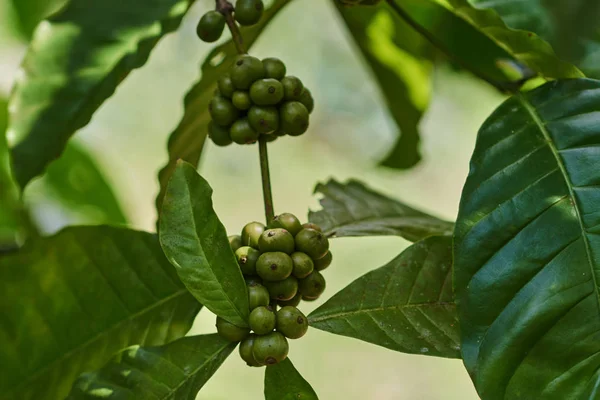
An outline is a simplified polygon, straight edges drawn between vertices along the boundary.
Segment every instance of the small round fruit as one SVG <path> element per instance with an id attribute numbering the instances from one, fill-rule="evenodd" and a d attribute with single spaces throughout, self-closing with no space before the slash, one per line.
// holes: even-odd
<path id="1" fill-rule="evenodd" d="M 280 228 L 273 229 L 266 229 L 261 235 L 259 239 L 259 250 L 264 253 L 271 252 L 282 252 L 288 254 L 290 254 L 294 252 L 295 243 L 294 238 L 287 230 Z"/>
<path id="2" fill-rule="evenodd" d="M 306 223 L 301 226 L 305 229 L 312 229 L 317 231 L 322 232 L 322 230 L 320 226 L 316 224 L 312 223 Z"/>
<path id="3" fill-rule="evenodd" d="M 321 271 L 329 267 L 332 261 L 332 254 L 329 250 L 326 255 L 323 257 L 314 261 L 314 266 L 316 271 Z"/>
<path id="4" fill-rule="evenodd" d="M 297 278 L 304 278 L 311 274 L 315 267 L 313 260 L 306 254 L 302 252 L 295 252 L 291 254 L 291 258 L 293 262 L 293 270 L 292 274 Z"/>
<path id="5" fill-rule="evenodd" d="M 280 281 L 269 281 L 263 282 L 268 291 L 272 299 L 284 301 L 291 300 L 298 292 L 298 280 L 294 276 L 290 276 L 285 279 Z"/>
<path id="6" fill-rule="evenodd" d="M 255 334 L 260 335 L 264 335 L 274 330 L 276 325 L 276 315 L 271 307 L 264 306 L 260 306 L 252 310 L 249 317 L 249 324 L 251 329 Z"/>
<path id="7" fill-rule="evenodd" d="M 284 98 L 284 89 L 282 85 L 278 80 L 270 78 L 256 80 L 250 88 L 250 98 L 254 104 L 263 106 L 274 105 L 278 104 Z"/>
<path id="8" fill-rule="evenodd" d="M 230 70 L 230 76 L 234 87 L 240 90 L 248 90 L 253 83 L 258 80 L 264 78 L 265 72 L 262 62 L 258 58 L 247 55 L 239 55 Z"/>
<path id="9" fill-rule="evenodd" d="M 305 315 L 295 307 L 289 306 L 281 308 L 277 313 L 277 331 L 280 332 L 289 339 L 298 339 L 305 335 L 308 329 L 308 321 Z"/>
<path id="10" fill-rule="evenodd" d="M 209 112 L 213 121 L 217 124 L 224 127 L 229 126 L 237 120 L 239 116 L 239 111 L 233 105 L 230 100 L 224 97 L 220 96 L 215 96 L 211 101 L 209 108 Z"/>
<path id="11" fill-rule="evenodd" d="M 294 236 L 301 230 L 302 230 L 302 226 L 298 218 L 294 215 L 290 213 L 283 213 L 274 217 L 274 218 L 268 225 L 268 229 L 277 228 L 281 228 L 285 229 L 289 232 Z"/>
<path id="12" fill-rule="evenodd" d="M 302 295 L 298 292 L 292 299 L 284 301 L 280 300 L 277 302 L 280 307 L 291 306 L 295 307 L 298 306 L 302 299 Z"/>
<path id="13" fill-rule="evenodd" d="M 283 104 L 280 108 L 280 128 L 290 136 L 299 136 L 307 131 L 309 124 L 309 114 L 307 109 L 302 103 L 295 101 L 291 101 Z"/>
<path id="14" fill-rule="evenodd" d="M 234 106 L 240 110 L 248 110 L 252 105 L 252 101 L 251 101 L 249 93 L 246 91 L 234 91 L 232 97 L 232 102 Z"/>
<path id="15" fill-rule="evenodd" d="M 302 301 L 308 302 L 312 302 L 318 300 L 319 296 L 313 298 L 304 296 L 302 296 Z"/>
<path id="16" fill-rule="evenodd" d="M 286 359 L 289 351 L 289 345 L 284 335 L 278 332 L 272 332 L 263 336 L 257 336 L 252 347 L 255 360 L 259 363 L 270 365 L 276 364 Z"/>
<path id="17" fill-rule="evenodd" d="M 284 78 L 286 74 L 286 67 L 284 63 L 280 59 L 274 58 L 266 58 L 262 60 L 265 70 L 266 78 L 270 78 L 280 80 Z"/>
<path id="18" fill-rule="evenodd" d="M 239 350 L 240 357 L 245 361 L 248 366 L 256 367 L 260 367 L 262 365 L 254 358 L 253 351 L 253 347 L 256 336 L 257 335 L 251 334 L 240 343 Z"/>
<path id="19" fill-rule="evenodd" d="M 304 252 L 314 260 L 318 260 L 326 255 L 329 249 L 329 242 L 326 236 L 321 232 L 311 229 L 303 229 L 295 236 L 295 246 L 297 251 Z"/>
<path id="20" fill-rule="evenodd" d="M 264 280 L 263 285 L 268 281 L 280 281 L 290 276 L 293 269 L 293 264 L 290 256 L 282 252 L 270 252 L 261 254 L 257 262 L 256 267 L 258 275 Z"/>
<path id="21" fill-rule="evenodd" d="M 217 316 L 216 327 L 218 332 L 220 336 L 229 341 L 234 342 L 238 342 L 246 338 L 250 334 L 250 329 L 246 328 L 239 327 Z"/>
<path id="22" fill-rule="evenodd" d="M 225 24 L 225 19 L 224 15 L 217 11 L 209 11 L 202 16 L 197 27 L 197 34 L 200 39 L 204 41 L 209 43 L 217 41 L 221 36 L 224 30 Z"/>
<path id="23" fill-rule="evenodd" d="M 235 88 L 229 74 L 224 74 L 217 80 L 218 91 L 222 97 L 223 96 L 227 98 L 232 98 Z"/>
<path id="24" fill-rule="evenodd" d="M 264 134 L 273 132 L 279 128 L 279 112 L 276 107 L 268 106 L 252 106 L 248 112 L 248 120 L 252 128 L 258 132 Z"/>
<path id="25" fill-rule="evenodd" d="M 271 133 L 267 134 L 262 134 L 262 136 L 266 142 L 272 142 L 278 139 L 278 136 Z"/>
<path id="26" fill-rule="evenodd" d="M 255 143 L 258 139 L 260 134 L 255 130 L 251 127 L 248 118 L 241 118 L 234 122 L 230 129 L 230 136 L 233 141 L 238 144 L 250 144 Z"/>
<path id="27" fill-rule="evenodd" d="M 259 222 L 250 222 L 244 226 L 241 236 L 242 240 L 242 245 L 247 246 L 254 247 L 252 248 L 258 249 L 258 241 L 261 235 L 266 229 L 265 225 Z"/>
<path id="28" fill-rule="evenodd" d="M 317 271 L 313 271 L 310 275 L 303 279 L 300 279 L 298 285 L 298 290 L 302 295 L 304 299 L 315 299 L 319 297 L 324 291 L 326 287 L 326 283 L 325 279 L 321 273 Z"/>
<path id="29" fill-rule="evenodd" d="M 270 299 L 270 295 L 267 289 L 263 286 L 259 284 L 254 285 L 248 285 L 249 305 L 249 309 L 252 310 L 256 308 L 261 306 L 265 306 L 269 305 Z"/>
<path id="30" fill-rule="evenodd" d="M 294 76 L 285 76 L 281 81 L 282 86 L 283 84 L 285 96 L 283 97 L 287 100 L 299 100 L 301 96 L 304 89 L 304 85 L 300 79 Z"/>
<path id="31" fill-rule="evenodd" d="M 309 114 L 313 112 L 314 108 L 314 100 L 311 93 L 309 89 L 305 88 L 304 89 L 298 101 L 300 102 L 306 107 L 309 113 Z"/>
<path id="32" fill-rule="evenodd" d="M 227 146 L 232 143 L 229 132 L 229 129 L 225 127 L 217 125 L 212 121 L 210 121 L 208 127 L 209 136 L 214 143 L 218 146 L 222 147 Z"/>
<path id="33" fill-rule="evenodd" d="M 248 246 L 241 246 L 235 253 L 236 258 L 241 270 L 244 275 L 256 275 L 256 265 L 257 261 L 261 254 L 258 250 Z"/>
<path id="34" fill-rule="evenodd" d="M 262 280 L 259 276 L 255 275 L 245 275 L 244 278 L 245 281 L 247 286 L 260 285 L 262 285 L 263 281 Z"/>
<path id="35" fill-rule="evenodd" d="M 243 26 L 247 26 L 254 25 L 259 22 L 264 10 L 264 5 L 262 0 L 237 0 L 235 5 L 235 9 L 234 14 L 236 20 L 239 24 Z"/>
<path id="36" fill-rule="evenodd" d="M 233 252 L 234 252 L 242 246 L 241 236 L 239 235 L 232 235 L 227 237 L 231 248 Z"/>

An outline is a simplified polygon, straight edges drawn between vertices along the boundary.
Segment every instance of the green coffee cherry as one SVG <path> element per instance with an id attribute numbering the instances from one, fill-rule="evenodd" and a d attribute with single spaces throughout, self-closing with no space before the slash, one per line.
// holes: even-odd
<path id="1" fill-rule="evenodd" d="M 258 250 L 258 241 L 261 235 L 266 229 L 265 225 L 259 222 L 250 222 L 244 226 L 241 236 L 242 241 L 242 245 L 246 246 L 250 246 Z"/>
<path id="2" fill-rule="evenodd" d="M 313 112 L 314 108 L 314 100 L 311 93 L 308 88 L 304 88 L 303 92 L 298 100 L 300 102 L 306 107 L 309 113 L 309 114 Z"/>
<path id="3" fill-rule="evenodd" d="M 282 85 L 278 80 L 270 78 L 256 80 L 250 87 L 250 97 L 253 103 L 257 105 L 263 106 L 276 105 L 284 98 L 284 89 Z"/>
<path id="4" fill-rule="evenodd" d="M 249 309 L 252 310 L 256 308 L 261 306 L 265 306 L 269 305 L 270 301 L 270 295 L 267 289 L 263 286 L 259 284 L 253 285 L 248 285 L 249 304 Z"/>
<path id="5" fill-rule="evenodd" d="M 230 76 L 234 87 L 240 90 L 248 90 L 253 83 L 258 80 L 264 78 L 265 74 L 265 71 L 261 61 L 257 58 L 247 55 L 239 55 L 230 70 Z"/>
<path id="6" fill-rule="evenodd" d="M 303 279 L 300 279 L 298 283 L 298 290 L 302 295 L 303 299 L 315 299 L 319 297 L 324 291 L 326 287 L 326 283 L 325 279 L 321 273 L 317 271 L 313 271 L 310 275 Z"/>
<path id="7" fill-rule="evenodd" d="M 251 127 L 258 132 L 265 134 L 270 133 L 274 131 L 279 128 L 279 110 L 275 107 L 256 106 L 252 106 L 248 112 L 248 119 Z"/>
<path id="8" fill-rule="evenodd" d="M 261 365 L 254 357 L 253 352 L 253 348 L 254 342 L 257 336 L 253 334 L 251 334 L 240 343 L 239 350 L 240 357 L 245 361 L 248 366 L 256 367 L 260 367 Z"/>
<path id="9" fill-rule="evenodd" d="M 254 25 L 259 22 L 264 10 L 264 5 L 262 0 L 237 0 L 235 5 L 235 9 L 234 14 L 236 20 L 239 24 L 243 26 L 247 26 Z"/>
<path id="10" fill-rule="evenodd" d="M 320 271 L 321 271 L 329 267 L 332 261 L 332 254 L 329 250 L 326 255 L 323 257 L 314 261 L 314 266 L 315 270 Z"/>
<path id="11" fill-rule="evenodd" d="M 274 58 L 266 58 L 262 60 L 265 70 L 266 78 L 270 78 L 278 80 L 282 80 L 286 74 L 286 67 L 284 63 L 280 59 Z"/>
<path id="12" fill-rule="evenodd" d="M 225 19 L 224 15 L 217 11 L 209 11 L 202 16 L 197 27 L 197 34 L 200 39 L 204 41 L 209 43 L 217 41 L 221 36 L 224 30 L 225 24 Z"/>
<path id="13" fill-rule="evenodd" d="M 227 237 L 231 248 L 234 253 L 238 249 L 243 246 L 242 245 L 241 236 L 239 235 L 232 235 Z"/>
<path id="14" fill-rule="evenodd" d="M 299 100 L 301 96 L 304 89 L 304 85 L 300 79 L 294 76 L 286 76 L 280 81 L 284 89 L 284 99 L 290 101 L 295 100 Z"/>
<path id="15" fill-rule="evenodd" d="M 229 126 L 237 120 L 239 116 L 239 112 L 227 98 L 219 96 L 215 96 L 211 101 L 209 107 L 209 112 L 213 121 L 217 124 L 221 126 Z"/>
<path id="16" fill-rule="evenodd" d="M 295 246 L 297 251 L 304 252 L 314 260 L 318 260 L 326 255 L 329 249 L 329 242 L 326 236 L 321 232 L 311 229 L 303 229 L 295 236 Z"/>
<path id="17" fill-rule="evenodd" d="M 278 139 L 278 136 L 271 133 L 267 134 L 263 134 L 262 136 L 266 142 L 272 142 Z"/>
<path id="18" fill-rule="evenodd" d="M 278 332 L 272 332 L 263 336 L 257 336 L 252 347 L 255 360 L 259 363 L 269 365 L 274 365 L 286 359 L 289 351 L 289 345 L 284 335 Z"/>
<path id="19" fill-rule="evenodd" d="M 276 325 L 276 315 L 271 307 L 261 306 L 252 310 L 249 317 L 249 324 L 251 329 L 255 334 L 260 335 L 264 335 L 274 330 Z"/>
<path id="20" fill-rule="evenodd" d="M 218 93 L 222 96 L 231 99 L 235 90 L 233 83 L 229 74 L 224 74 L 218 79 L 217 83 L 218 89 Z"/>
<path id="21" fill-rule="evenodd" d="M 281 130 L 292 136 L 299 136 L 307 131 L 309 124 L 309 114 L 307 109 L 302 103 L 295 101 L 291 101 L 283 104 L 280 108 L 280 124 Z"/>
<path id="22" fill-rule="evenodd" d="M 302 252 L 295 252 L 291 254 L 291 258 L 293 262 L 293 270 L 292 274 L 297 278 L 304 278 L 313 272 L 315 266 L 312 259 L 306 254 Z"/>
<path id="23" fill-rule="evenodd" d="M 277 313 L 277 331 L 281 333 L 286 337 L 290 339 L 298 339 L 305 335 L 308 329 L 308 321 L 305 315 L 295 307 L 287 306 L 280 309 Z"/>
<path id="24" fill-rule="evenodd" d="M 220 336 L 229 341 L 234 342 L 238 342 L 246 338 L 250 334 L 250 329 L 246 328 L 239 327 L 217 316 L 216 327 L 218 332 Z"/>
<path id="25" fill-rule="evenodd" d="M 218 146 L 224 147 L 230 145 L 232 142 L 231 137 L 230 139 L 229 129 L 225 127 L 217 125 L 213 121 L 209 121 L 208 128 L 209 136 L 214 143 Z"/>
<path id="26" fill-rule="evenodd" d="M 267 289 L 272 299 L 284 301 L 291 300 L 298 292 L 298 280 L 294 276 L 290 276 L 285 279 L 278 281 L 265 281 L 264 285 Z"/>
<path id="27" fill-rule="evenodd" d="M 248 275 L 256 275 L 256 265 L 257 261 L 261 254 L 258 250 L 248 246 L 241 246 L 235 253 L 236 258 L 241 270 L 243 274 Z"/>
<path id="28" fill-rule="evenodd" d="M 247 286 L 251 286 L 262 285 L 263 281 L 262 280 L 259 276 L 255 275 L 245 275 L 244 278 L 245 281 Z"/>
<path id="29" fill-rule="evenodd" d="M 298 306 L 302 299 L 302 294 L 298 292 L 292 299 L 284 301 L 281 301 L 281 300 L 277 302 L 280 307 L 291 306 L 295 307 Z"/>
<path id="30" fill-rule="evenodd" d="M 268 229 L 277 228 L 281 228 L 285 229 L 289 232 L 294 236 L 301 230 L 302 230 L 302 226 L 298 218 L 294 215 L 290 213 L 282 213 L 282 214 L 275 216 L 273 220 L 268 224 Z"/>
<path id="31" fill-rule="evenodd" d="M 301 226 L 305 229 L 312 229 L 317 231 L 322 232 L 322 231 L 321 227 L 316 224 L 312 223 L 306 223 Z"/>
<path id="32" fill-rule="evenodd" d="M 264 280 L 263 285 L 268 281 L 280 281 L 290 276 L 293 269 L 293 264 L 290 256 L 282 252 L 270 252 L 261 254 L 257 262 L 256 267 L 258 275 Z"/>
<path id="33" fill-rule="evenodd" d="M 241 118 L 234 122 L 230 129 L 230 136 L 233 141 L 238 144 L 250 144 L 254 143 L 258 140 L 259 136 L 259 132 L 255 131 L 250 124 L 248 118 Z"/>
<path id="34" fill-rule="evenodd" d="M 294 250 L 295 242 L 294 238 L 287 230 L 279 228 L 267 229 L 261 235 L 259 239 L 259 250 L 264 253 L 271 252 L 282 252 L 290 255 Z"/>
<path id="35" fill-rule="evenodd" d="M 319 296 L 312 298 L 304 296 L 302 296 L 302 301 L 308 302 L 312 302 L 318 300 Z"/>
<path id="36" fill-rule="evenodd" d="M 240 110 L 248 110 L 252 105 L 252 101 L 251 101 L 249 93 L 246 91 L 234 91 L 232 97 L 232 102 L 234 106 Z"/>

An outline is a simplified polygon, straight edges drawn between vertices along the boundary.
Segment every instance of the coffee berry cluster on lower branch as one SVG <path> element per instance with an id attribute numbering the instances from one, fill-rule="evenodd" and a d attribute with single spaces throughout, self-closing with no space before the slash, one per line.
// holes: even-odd
<path id="1" fill-rule="evenodd" d="M 201 18 L 197 26 L 197 34 L 200 39 L 205 42 L 211 43 L 219 40 L 223 33 L 226 23 L 226 19 L 224 14 L 217 10 L 211 10 L 204 14 Z M 264 8 L 264 4 L 262 0 L 236 0 L 233 15 L 236 22 L 243 26 L 252 26 L 259 22 L 263 14 Z"/>
<path id="2" fill-rule="evenodd" d="M 251 222 L 244 227 L 241 234 L 229 237 L 230 244 L 247 284 L 250 311 L 249 322 L 250 328 L 240 328 L 218 317 L 216 325 L 220 335 L 230 341 L 241 341 L 239 349 L 241 358 L 250 366 L 256 367 L 275 364 L 284 360 L 287 356 L 289 349 L 288 339 L 298 339 L 306 334 L 308 327 L 308 319 L 297 307 L 302 300 L 314 301 L 322 294 L 327 284 L 321 272 L 331 264 L 332 258 L 327 237 L 322 232 L 319 226 L 309 223 L 302 225 L 296 216 L 289 213 L 277 215 L 267 227 L 259 222 Z"/>

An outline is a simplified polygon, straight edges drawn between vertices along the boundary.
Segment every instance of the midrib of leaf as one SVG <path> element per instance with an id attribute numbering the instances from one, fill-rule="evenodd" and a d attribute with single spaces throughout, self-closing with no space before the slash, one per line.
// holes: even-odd
<path id="1" fill-rule="evenodd" d="M 543 121 L 532 104 L 527 99 L 523 94 L 518 94 L 517 98 L 529 115 L 542 134 L 557 163 L 566 184 L 569 193 L 570 201 L 575 211 L 586 253 L 588 264 L 591 270 L 591 274 L 594 284 L 594 292 L 596 293 L 597 305 L 600 313 L 600 290 L 598 287 L 598 280 L 595 273 L 593 260 L 590 246 L 581 214 L 573 188 L 573 184 L 559 153 L 553 142 L 552 138 Z"/>
<path id="2" fill-rule="evenodd" d="M 324 316 L 312 318 L 309 317 L 309 322 L 317 322 L 326 321 L 330 319 L 340 318 L 344 318 L 350 316 L 366 314 L 373 312 L 387 311 L 391 310 L 414 309 L 419 309 L 438 306 L 450 306 L 454 307 L 457 305 L 453 302 L 430 302 L 409 304 L 389 306 L 384 306 L 348 311 L 333 314 L 329 314 Z"/>

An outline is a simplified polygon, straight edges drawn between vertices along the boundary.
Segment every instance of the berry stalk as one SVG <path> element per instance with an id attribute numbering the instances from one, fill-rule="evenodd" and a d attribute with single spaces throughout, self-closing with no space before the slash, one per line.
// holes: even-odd
<path id="1" fill-rule="evenodd" d="M 258 141 L 259 145 L 259 150 L 261 174 L 263 193 L 266 222 L 268 225 L 274 218 L 274 210 L 272 193 L 271 186 L 269 165 L 267 143 L 267 138 L 262 134 Z"/>
<path id="2" fill-rule="evenodd" d="M 216 10 L 223 14 L 225 18 L 227 26 L 231 33 L 234 44 L 238 53 L 241 54 L 246 54 L 247 52 L 245 48 L 243 38 L 239 29 L 233 17 L 233 13 L 234 9 L 233 5 L 227 0 L 216 0 Z"/>

